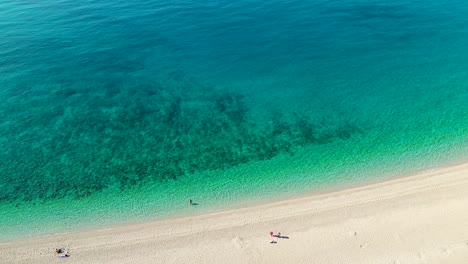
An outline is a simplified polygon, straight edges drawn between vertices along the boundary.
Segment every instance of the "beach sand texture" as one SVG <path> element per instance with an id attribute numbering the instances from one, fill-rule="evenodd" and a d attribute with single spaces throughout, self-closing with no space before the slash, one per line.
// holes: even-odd
<path id="1" fill-rule="evenodd" d="M 56 235 L 21 241 L 14 241 L 0 244 L 0 263 L 293 263 L 468 263 L 468 164 L 429 171 L 416 175 L 328 193 L 311 195 L 272 203 L 196 216 L 114 227 L 104 229 Z M 72 256 L 66 260 L 60 259 L 53 253 L 56 247 L 68 247 Z M 274 238 L 277 244 L 271 244 L 269 231 L 280 232 L 283 238 Z"/>

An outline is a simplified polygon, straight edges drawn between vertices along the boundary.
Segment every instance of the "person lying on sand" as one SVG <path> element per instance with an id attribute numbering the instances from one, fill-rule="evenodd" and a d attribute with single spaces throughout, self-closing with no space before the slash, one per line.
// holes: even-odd
<path id="1" fill-rule="evenodd" d="M 66 258 L 70 257 L 70 254 L 69 254 L 67 249 L 63 248 L 59 248 L 55 250 L 55 252 L 60 255 L 57 257 L 62 258 Z"/>

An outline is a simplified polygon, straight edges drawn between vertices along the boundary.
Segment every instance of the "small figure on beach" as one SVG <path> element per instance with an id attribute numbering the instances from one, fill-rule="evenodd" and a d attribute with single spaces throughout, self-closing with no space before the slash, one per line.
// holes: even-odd
<path id="1" fill-rule="evenodd" d="M 63 248 L 57 248 L 59 249 L 55 249 L 55 252 L 60 255 L 57 256 L 60 258 L 66 258 L 70 257 L 70 254 L 69 254 L 67 249 Z"/>
<path id="2" fill-rule="evenodd" d="M 271 244 L 276 244 L 277 242 L 277 241 L 276 237 L 272 231 L 269 232 L 271 238 L 270 243 Z"/>
<path id="3" fill-rule="evenodd" d="M 192 205 L 193 205 L 193 203 L 192 199 L 189 199 L 189 204 Z"/>

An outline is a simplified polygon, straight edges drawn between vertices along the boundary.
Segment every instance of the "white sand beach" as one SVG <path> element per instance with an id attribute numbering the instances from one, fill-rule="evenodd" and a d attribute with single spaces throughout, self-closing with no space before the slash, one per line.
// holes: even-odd
<path id="1" fill-rule="evenodd" d="M 190 217 L 162 220 L 146 223 L 112 227 L 107 229 L 86 231 L 11 242 L 0 244 L 0 263 L 205 263 L 360 263 L 457 263 L 468 264 L 468 164 L 425 172 L 415 175 L 323 194 L 318 194 L 266 204 Z M 71 255 L 68 259 L 59 259 L 54 253 L 54 249 L 63 246 L 68 247 Z M 270 232 L 281 232 L 282 238 L 275 238 L 277 244 L 270 244 Z"/>

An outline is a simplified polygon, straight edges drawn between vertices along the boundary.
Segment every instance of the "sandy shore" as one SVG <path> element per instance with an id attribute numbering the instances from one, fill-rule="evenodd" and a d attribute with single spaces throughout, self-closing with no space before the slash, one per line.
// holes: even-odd
<path id="1" fill-rule="evenodd" d="M 0 263 L 217 263 L 420 263 L 468 263 L 468 164 L 426 172 L 412 176 L 340 191 L 292 199 L 273 203 L 197 216 L 116 227 L 105 229 L 59 235 L 0 244 Z M 54 253 L 54 247 L 65 246 L 70 249 L 71 257 L 67 259 L 59 259 Z M 277 244 L 270 244 L 269 231 L 280 232 L 283 238 L 275 238 Z"/>

